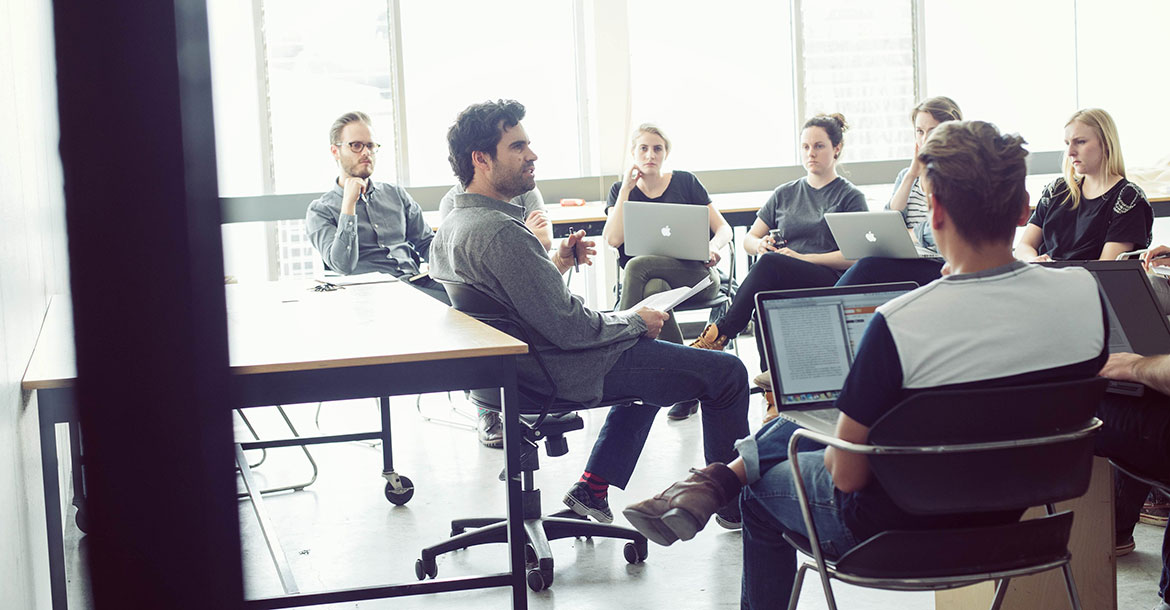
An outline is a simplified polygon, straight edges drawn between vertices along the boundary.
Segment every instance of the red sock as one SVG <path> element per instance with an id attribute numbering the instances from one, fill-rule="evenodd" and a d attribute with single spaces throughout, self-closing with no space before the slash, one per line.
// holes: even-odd
<path id="1" fill-rule="evenodd" d="M 604 499 L 607 495 L 609 483 L 603 478 L 595 474 L 585 471 L 578 481 L 586 483 L 592 493 L 596 496 Z"/>

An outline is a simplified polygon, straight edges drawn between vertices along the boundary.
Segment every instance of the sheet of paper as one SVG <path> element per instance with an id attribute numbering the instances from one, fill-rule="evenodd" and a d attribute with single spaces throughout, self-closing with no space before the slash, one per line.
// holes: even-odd
<path id="1" fill-rule="evenodd" d="M 712 283 L 709 275 L 692 287 L 682 287 L 651 295 L 632 307 L 630 311 L 636 311 L 644 307 L 661 311 L 668 312 L 681 303 L 702 291 Z"/>
<path id="2" fill-rule="evenodd" d="M 377 272 L 371 272 L 367 273 L 350 275 L 326 275 L 314 277 L 317 281 L 330 284 L 342 286 L 390 282 L 397 281 L 396 277 L 387 273 Z"/>

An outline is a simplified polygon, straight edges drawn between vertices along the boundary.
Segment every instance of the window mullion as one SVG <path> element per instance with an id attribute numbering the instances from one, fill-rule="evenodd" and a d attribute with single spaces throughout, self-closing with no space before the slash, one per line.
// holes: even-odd
<path id="1" fill-rule="evenodd" d="M 408 149 L 408 135 L 406 109 L 406 93 L 402 45 L 403 41 L 401 23 L 401 8 L 399 0 L 387 0 L 387 9 L 389 48 L 391 71 L 391 81 L 390 85 L 394 111 L 394 144 L 396 173 L 395 183 L 405 186 L 410 185 L 410 179 Z"/>
<path id="2" fill-rule="evenodd" d="M 271 89 L 269 79 L 266 27 L 264 19 L 264 0 L 252 0 L 257 77 L 257 107 L 261 162 L 262 180 L 262 193 L 271 194 L 276 193 L 273 134 L 271 120 Z"/>

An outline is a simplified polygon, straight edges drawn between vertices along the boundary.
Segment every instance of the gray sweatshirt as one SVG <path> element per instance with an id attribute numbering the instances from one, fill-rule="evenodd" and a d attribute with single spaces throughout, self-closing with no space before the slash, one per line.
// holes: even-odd
<path id="1" fill-rule="evenodd" d="M 521 206 L 476 194 L 467 193 L 456 196 L 453 210 L 441 225 L 430 247 L 430 273 L 438 280 L 468 283 L 508 306 L 526 326 L 535 344 L 529 347 L 540 352 L 558 387 L 558 398 L 593 405 L 602 398 L 603 378 L 624 351 L 633 346 L 646 329 L 643 319 L 634 312 L 603 313 L 587 309 L 579 297 L 569 292 L 559 271 L 537 239 L 523 224 L 524 210 Z M 527 355 L 520 358 L 518 368 L 520 385 L 539 391 L 547 391 L 546 383 L 534 359 Z"/>

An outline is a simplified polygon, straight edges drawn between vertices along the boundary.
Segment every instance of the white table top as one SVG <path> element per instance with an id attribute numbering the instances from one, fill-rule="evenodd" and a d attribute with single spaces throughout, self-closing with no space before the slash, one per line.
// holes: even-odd
<path id="1" fill-rule="evenodd" d="M 526 344 L 450 308 L 415 289 L 398 282 L 352 286 L 329 292 L 313 292 L 315 282 L 303 280 L 225 285 L 228 315 L 229 359 L 232 374 L 245 374 L 316 369 L 527 353 Z M 38 341 L 22 383 L 22 390 L 32 390 L 70 386 L 76 379 L 71 302 L 66 298 L 56 297 L 51 301 Z"/>

